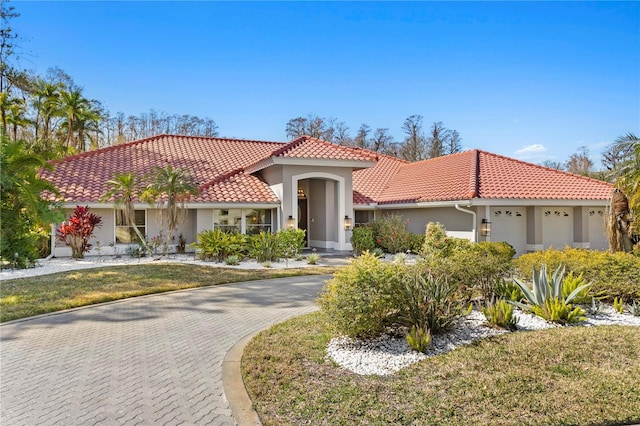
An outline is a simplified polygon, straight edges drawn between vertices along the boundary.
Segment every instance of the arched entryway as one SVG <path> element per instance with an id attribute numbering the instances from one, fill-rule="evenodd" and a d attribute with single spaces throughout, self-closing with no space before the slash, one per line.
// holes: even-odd
<path id="1" fill-rule="evenodd" d="M 309 172 L 291 176 L 291 185 L 292 215 L 298 228 L 307 230 L 307 243 L 309 247 L 338 250 L 351 250 L 349 231 L 344 229 L 344 216 L 352 217 L 352 196 L 351 191 L 347 191 L 347 185 L 343 176 L 326 172 Z"/>

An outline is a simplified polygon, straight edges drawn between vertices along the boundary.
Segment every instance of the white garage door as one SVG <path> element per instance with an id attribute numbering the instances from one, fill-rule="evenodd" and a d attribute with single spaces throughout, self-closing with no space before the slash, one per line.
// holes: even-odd
<path id="1" fill-rule="evenodd" d="M 490 241 L 504 241 L 513 246 L 516 251 L 516 255 L 520 255 L 526 253 L 526 208 L 510 207 L 493 207 L 490 212 L 492 225 Z"/>
<path id="2" fill-rule="evenodd" d="M 589 236 L 590 248 L 596 250 L 608 250 L 608 240 L 606 235 L 605 226 L 604 208 L 592 208 L 588 210 L 589 218 Z"/>
<path id="3" fill-rule="evenodd" d="M 551 246 L 556 249 L 562 250 L 566 245 L 573 246 L 574 239 L 573 236 L 573 208 L 549 207 L 542 208 L 542 221 L 543 243 L 545 249 Z"/>

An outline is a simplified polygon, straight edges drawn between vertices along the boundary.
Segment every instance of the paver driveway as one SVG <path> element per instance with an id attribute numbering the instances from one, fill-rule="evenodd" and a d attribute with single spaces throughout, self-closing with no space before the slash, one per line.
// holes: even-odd
<path id="1" fill-rule="evenodd" d="M 181 424 L 218 425 L 235 423 L 224 394 L 221 373 L 223 357 L 236 341 L 249 333 L 287 318 L 315 310 L 315 300 L 327 276 L 305 276 L 202 288 L 132 299 L 33 319 L 0 326 L 0 422 L 3 426 L 16 425 L 177 425 Z"/>

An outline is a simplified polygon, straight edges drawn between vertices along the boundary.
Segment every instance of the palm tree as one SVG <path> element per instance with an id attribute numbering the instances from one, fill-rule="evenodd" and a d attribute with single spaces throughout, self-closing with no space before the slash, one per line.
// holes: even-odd
<path id="1" fill-rule="evenodd" d="M 135 220 L 135 211 L 134 202 L 137 197 L 137 193 L 140 188 L 139 180 L 136 174 L 129 172 L 126 173 L 115 173 L 114 178 L 106 182 L 110 190 L 102 196 L 102 201 L 107 201 L 112 200 L 116 208 L 122 209 L 126 221 L 129 228 L 134 230 L 140 242 L 150 254 L 152 252 L 145 238 L 136 225 Z"/>
<path id="2" fill-rule="evenodd" d="M 83 110 L 90 108 L 90 101 L 83 96 L 81 89 L 73 89 L 68 91 L 64 89 L 60 94 L 60 110 L 64 120 L 62 125 L 63 129 L 66 129 L 66 134 L 65 141 L 67 148 L 71 148 L 74 137 L 74 133 L 76 129 L 76 123 Z M 73 145 L 77 148 L 81 148 L 79 142 L 76 146 L 75 142 Z"/>
<path id="3" fill-rule="evenodd" d="M 12 134 L 12 140 L 16 141 L 18 138 L 18 127 L 24 128 L 31 122 L 25 117 L 26 109 L 26 103 L 24 100 L 17 98 L 13 98 L 8 108 L 6 118 L 6 124 L 12 126 L 11 136 Z"/>
<path id="4" fill-rule="evenodd" d="M 195 196 L 200 192 L 194 180 L 187 170 L 182 168 L 174 169 L 170 164 L 166 168 L 156 167 L 152 168 L 152 181 L 148 186 L 144 196 L 145 199 L 150 202 L 156 202 L 161 208 L 162 227 L 167 226 L 166 242 L 165 246 L 171 242 L 174 232 L 182 220 L 185 207 L 185 201 L 192 196 Z"/>
<path id="5" fill-rule="evenodd" d="M 616 189 L 613 194 L 607 230 L 610 242 L 610 250 L 615 251 L 622 250 L 631 251 L 631 245 L 630 241 L 631 235 L 640 231 L 637 220 L 632 222 L 631 217 L 640 217 L 640 139 L 631 132 L 623 136 L 617 138 L 614 142 L 617 151 L 627 153 L 620 163 L 611 171 L 611 176 L 615 181 Z"/>
<path id="6" fill-rule="evenodd" d="M 14 254 L 18 253 L 19 263 L 24 264 L 37 258 L 38 253 L 36 229 L 44 227 L 49 224 L 61 221 L 63 216 L 60 210 L 44 197 L 46 193 L 57 194 L 56 188 L 50 183 L 40 178 L 38 173 L 43 168 L 51 168 L 41 157 L 26 151 L 24 141 L 10 141 L 6 135 L 1 138 L 0 161 L 0 221 L 1 225 L 0 242 L 0 257 L 5 261 L 14 261 Z"/>
<path id="7" fill-rule="evenodd" d="M 61 83 L 51 83 L 39 78 L 35 84 L 34 100 L 33 100 L 32 104 L 36 111 L 35 132 L 36 140 L 39 136 L 40 120 L 41 118 L 43 122 L 43 132 L 42 139 L 47 140 L 50 135 L 51 119 L 57 114 L 59 107 L 59 103 L 60 91 L 63 86 Z"/>

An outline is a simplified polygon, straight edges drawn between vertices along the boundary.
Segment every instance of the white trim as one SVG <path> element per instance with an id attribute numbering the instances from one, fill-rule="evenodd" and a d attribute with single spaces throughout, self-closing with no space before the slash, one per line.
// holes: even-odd
<path id="1" fill-rule="evenodd" d="M 358 160 L 347 160 L 333 159 L 311 158 L 280 157 L 271 157 L 246 168 L 244 172 L 251 174 L 274 165 L 306 166 L 350 168 L 359 169 L 368 168 L 373 166 L 377 163 L 376 161 Z"/>
<path id="2" fill-rule="evenodd" d="M 544 250 L 544 244 L 526 244 L 526 251 L 529 252 Z"/>
<path id="3" fill-rule="evenodd" d="M 485 205 L 494 206 L 563 206 L 567 207 L 574 206 L 604 206 L 609 204 L 609 200 L 595 200 L 563 199 L 473 199 L 472 201 L 473 205 L 480 206 L 487 206 Z"/>
<path id="4" fill-rule="evenodd" d="M 473 242 L 478 242 L 476 225 L 477 221 L 477 215 L 475 211 L 461 208 L 459 204 L 455 204 L 455 209 L 462 212 L 472 215 L 472 227 L 471 236 L 470 240 Z M 464 231 L 465 234 L 468 234 L 470 232 Z M 465 236 L 460 238 L 469 238 Z M 456 236 L 452 233 L 451 234 L 452 236 Z"/>

